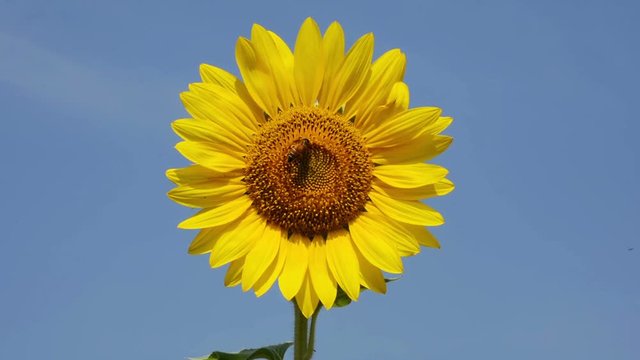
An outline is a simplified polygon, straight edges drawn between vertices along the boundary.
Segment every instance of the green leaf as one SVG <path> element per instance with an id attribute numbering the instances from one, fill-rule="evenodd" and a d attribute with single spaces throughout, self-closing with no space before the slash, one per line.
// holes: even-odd
<path id="1" fill-rule="evenodd" d="M 344 291 L 343 291 L 338 285 L 336 298 L 334 303 L 334 307 L 341 308 L 339 307 L 344 307 L 350 304 L 352 301 Z"/>
<path id="2" fill-rule="evenodd" d="M 283 360 L 287 350 L 294 342 L 286 342 L 280 344 L 267 346 L 255 349 L 245 349 L 235 353 L 229 353 L 217 351 L 212 352 L 208 357 L 189 358 L 192 360 L 251 360 L 256 359 L 279 360 Z"/>
<path id="3" fill-rule="evenodd" d="M 336 300 L 335 298 L 334 307 L 338 308 L 348 306 L 352 301 L 344 291 L 338 286 Z M 393 278 L 386 278 L 384 279 L 386 283 L 389 283 L 397 280 L 401 278 L 400 277 L 397 277 Z M 363 291 L 367 290 L 366 288 L 362 287 L 361 286 L 361 291 Z"/>

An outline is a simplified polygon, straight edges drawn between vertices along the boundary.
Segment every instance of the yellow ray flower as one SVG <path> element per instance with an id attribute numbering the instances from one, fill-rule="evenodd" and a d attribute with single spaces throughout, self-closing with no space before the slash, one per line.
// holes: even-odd
<path id="1" fill-rule="evenodd" d="M 178 186 L 169 192 L 169 198 L 183 205 L 203 209 L 178 225 L 185 229 L 201 229 L 189 248 L 191 254 L 209 254 L 212 268 L 229 264 L 225 286 L 240 285 L 245 292 L 251 289 L 259 296 L 267 292 L 277 280 L 283 296 L 288 300 L 295 299 L 304 315 L 310 317 L 319 303 L 331 309 L 339 286 L 353 301 L 358 299 L 361 286 L 379 293 L 387 292 L 382 272 L 397 274 L 403 273 L 402 257 L 418 254 L 421 246 L 439 247 L 438 242 L 425 227 L 443 224 L 443 216 L 419 200 L 449 193 L 453 188 L 444 167 L 422 163 L 445 151 L 451 142 L 451 137 L 439 134 L 452 122 L 450 117 L 441 117 L 441 109 L 433 107 L 409 108 L 409 89 L 403 82 L 406 58 L 399 49 L 390 50 L 372 62 L 374 42 L 373 34 L 363 35 L 346 53 L 343 30 L 337 22 L 332 23 L 323 35 L 315 21 L 309 17 L 300 28 L 293 52 L 279 36 L 257 24 L 253 26 L 250 39 L 239 37 L 236 48 L 236 57 L 242 80 L 219 68 L 203 64 L 200 69 L 202 83 L 191 84 L 181 98 L 191 118 L 176 120 L 172 128 L 184 141 L 176 145 L 177 150 L 195 165 L 167 171 L 167 177 Z"/>

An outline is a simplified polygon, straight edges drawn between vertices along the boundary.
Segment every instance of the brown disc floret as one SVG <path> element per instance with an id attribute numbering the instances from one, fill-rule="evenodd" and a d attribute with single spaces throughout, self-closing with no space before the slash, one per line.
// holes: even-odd
<path id="1" fill-rule="evenodd" d="M 370 155 L 357 129 L 348 121 L 341 116 L 316 107 L 295 107 L 280 113 L 274 118 L 263 124 L 247 154 L 247 166 L 244 179 L 255 208 L 269 222 L 289 231 L 299 233 L 312 238 L 316 235 L 326 236 L 328 232 L 344 227 L 363 210 L 371 187 L 373 165 L 370 160 Z"/>

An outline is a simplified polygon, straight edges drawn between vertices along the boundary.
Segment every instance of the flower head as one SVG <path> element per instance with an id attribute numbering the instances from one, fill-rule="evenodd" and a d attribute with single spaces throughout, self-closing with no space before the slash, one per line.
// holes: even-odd
<path id="1" fill-rule="evenodd" d="M 169 192 L 170 198 L 181 204 L 203 210 L 179 224 L 180 229 L 201 229 L 188 250 L 193 254 L 210 254 L 210 264 L 213 268 L 229 264 L 225 280 L 227 286 L 241 285 L 244 291 L 252 290 L 260 297 L 277 281 L 286 300 L 295 299 L 305 316 L 310 317 L 320 301 L 327 309 L 333 307 L 339 287 L 353 300 L 358 300 L 361 286 L 379 293 L 387 292 L 383 272 L 397 274 L 403 273 L 402 257 L 418 254 L 421 246 L 439 247 L 438 242 L 425 227 L 441 225 L 444 221 L 440 214 L 419 200 L 446 194 L 453 189 L 445 168 L 424 162 L 445 151 L 452 137 L 439 135 L 453 120 L 434 107 L 409 108 L 409 89 L 403 81 L 406 57 L 397 49 L 386 52 L 372 63 L 374 40 L 372 33 L 363 36 L 345 53 L 344 31 L 336 21 L 322 35 L 316 22 L 309 17 L 301 26 L 293 52 L 279 36 L 257 24 L 252 28 L 251 39 L 238 38 L 236 57 L 242 80 L 217 67 L 201 65 L 202 82 L 191 84 L 181 97 L 191 118 L 174 121 L 173 129 L 184 141 L 175 146 L 180 153 L 195 164 L 185 168 L 167 170 L 167 176 L 178 186 Z"/>

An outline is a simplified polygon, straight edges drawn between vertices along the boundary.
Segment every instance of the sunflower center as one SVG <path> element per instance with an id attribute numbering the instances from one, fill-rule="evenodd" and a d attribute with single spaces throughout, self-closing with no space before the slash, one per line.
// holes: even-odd
<path id="1" fill-rule="evenodd" d="M 326 236 L 328 232 L 344 227 L 362 211 L 371 187 L 372 167 L 370 156 L 359 133 L 350 122 L 339 115 L 314 107 L 295 107 L 282 112 L 262 126 L 247 154 L 247 166 L 244 179 L 247 185 L 249 194 L 257 211 L 271 223 L 292 232 L 300 233 L 311 238 L 316 235 Z"/>

